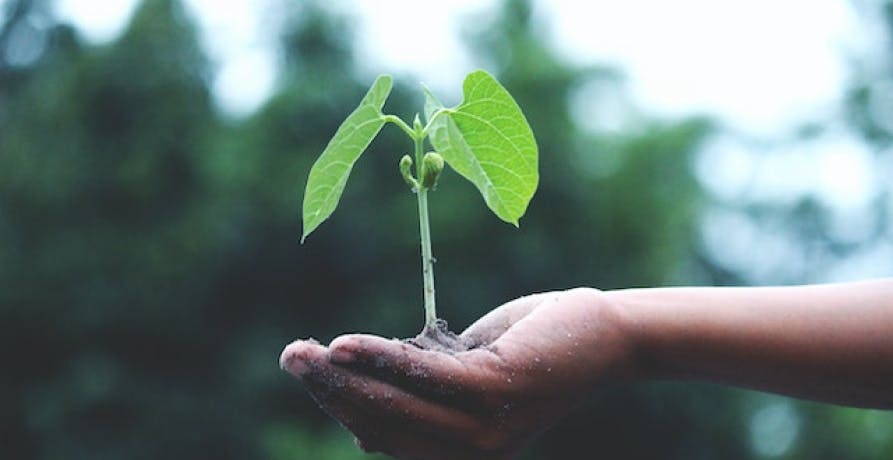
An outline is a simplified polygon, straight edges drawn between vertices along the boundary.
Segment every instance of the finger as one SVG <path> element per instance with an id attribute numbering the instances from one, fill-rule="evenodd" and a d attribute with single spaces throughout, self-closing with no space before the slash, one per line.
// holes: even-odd
<path id="1" fill-rule="evenodd" d="M 361 409 L 346 399 L 338 397 L 338 393 L 330 384 L 312 379 L 307 379 L 302 382 L 305 388 L 317 404 L 329 415 L 354 434 L 358 440 L 357 445 L 366 452 L 382 452 L 382 446 L 378 440 L 382 433 L 393 429 L 388 426 L 387 422 Z"/>
<path id="2" fill-rule="evenodd" d="M 412 427 L 423 432 L 440 434 L 455 441 L 471 439 L 483 428 L 476 418 L 458 409 L 429 401 L 416 396 L 390 384 L 330 363 L 311 361 L 304 376 L 304 381 L 319 386 L 328 387 L 330 392 L 329 399 L 337 399 L 347 401 L 366 413 L 376 414 L 393 425 L 404 427 Z"/>
<path id="3" fill-rule="evenodd" d="M 348 429 L 357 437 L 357 445 L 366 452 L 382 452 L 397 458 L 454 459 L 498 458 L 488 452 L 474 448 L 473 437 L 468 441 L 455 438 L 454 428 L 450 428 L 446 431 L 441 431 L 433 426 L 419 422 L 412 423 L 411 418 L 398 416 L 388 407 L 372 407 L 365 401 L 396 401 L 400 398 L 386 395 L 390 390 L 380 392 L 383 388 L 372 388 L 365 386 L 363 397 L 359 399 L 353 398 L 350 391 L 346 391 L 352 384 L 352 378 L 345 376 L 327 375 L 329 371 L 338 372 L 337 367 L 331 365 L 327 370 L 315 369 L 312 364 L 302 381 L 311 395 L 324 410 Z"/>
<path id="4" fill-rule="evenodd" d="M 505 380 L 499 357 L 484 349 L 477 349 L 452 355 L 445 353 L 420 349 L 414 346 L 395 340 L 388 340 L 377 336 L 356 334 L 338 337 L 330 345 L 332 361 L 358 370 L 413 393 L 433 400 L 468 407 L 465 403 L 476 404 L 481 401 L 481 394 L 497 389 L 493 386 Z"/>
<path id="5" fill-rule="evenodd" d="M 490 344 L 509 329 L 516 322 L 527 315 L 541 303 L 550 293 L 539 293 L 518 298 L 492 310 L 465 329 L 461 336 L 468 339 L 472 347 Z"/>
<path id="6" fill-rule="evenodd" d="M 280 368 L 290 373 L 296 377 L 301 378 L 305 374 L 308 369 L 308 363 L 312 361 L 325 361 L 328 357 L 328 350 L 313 339 L 295 341 L 286 346 L 282 352 L 279 359 Z"/>
<path id="7" fill-rule="evenodd" d="M 337 392 L 338 396 L 370 411 L 380 413 L 391 419 L 417 424 L 437 432 L 451 433 L 455 437 L 467 436 L 475 433 L 478 423 L 474 418 L 456 409 L 426 401 L 388 383 L 360 375 L 348 369 L 331 364 L 329 350 L 312 341 L 297 341 L 287 346 L 283 352 L 280 361 L 288 371 L 301 378 L 306 383 L 316 384 L 317 390 L 315 397 L 329 396 L 324 392 Z"/>

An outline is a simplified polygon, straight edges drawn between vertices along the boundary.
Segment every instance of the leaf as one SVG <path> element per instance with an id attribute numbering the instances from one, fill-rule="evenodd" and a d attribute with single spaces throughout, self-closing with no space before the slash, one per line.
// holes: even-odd
<path id="1" fill-rule="evenodd" d="M 425 119 L 426 123 L 431 123 L 432 117 L 436 111 L 444 107 L 441 102 L 437 99 L 426 85 L 422 84 L 422 88 L 425 95 L 424 111 Z"/>
<path id="2" fill-rule="evenodd" d="M 386 74 L 377 78 L 358 106 L 342 123 L 310 171 L 303 200 L 303 230 L 302 241 L 325 220 L 330 216 L 337 206 L 353 166 L 363 152 L 381 129 L 385 122 L 381 110 L 392 88 L 392 78 Z"/>
<path id="3" fill-rule="evenodd" d="M 431 125 L 430 132 L 431 143 L 449 165 L 478 188 L 489 208 L 501 219 L 517 226 L 537 188 L 538 182 L 538 150 L 534 136 L 526 119 L 515 101 L 504 87 L 490 74 L 479 70 L 467 75 L 463 85 L 464 101 L 458 106 L 437 117 Z M 425 116 L 428 122 L 437 110 L 443 107 L 426 88 Z"/>

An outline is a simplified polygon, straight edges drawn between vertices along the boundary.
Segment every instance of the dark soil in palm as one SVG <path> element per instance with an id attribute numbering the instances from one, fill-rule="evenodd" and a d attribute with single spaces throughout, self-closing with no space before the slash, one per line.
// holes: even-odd
<path id="1" fill-rule="evenodd" d="M 407 339 L 406 342 L 422 349 L 449 353 L 452 354 L 466 351 L 472 348 L 472 344 L 466 339 L 457 335 L 449 330 L 447 322 L 441 319 L 437 319 L 431 327 L 427 326 L 415 337 L 411 339 Z"/>

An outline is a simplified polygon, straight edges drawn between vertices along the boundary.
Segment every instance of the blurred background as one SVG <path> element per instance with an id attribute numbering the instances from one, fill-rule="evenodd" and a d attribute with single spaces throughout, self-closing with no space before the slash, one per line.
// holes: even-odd
<path id="1" fill-rule="evenodd" d="M 327 341 L 340 333 L 361 331 L 396 337 L 414 336 L 423 322 L 416 205 L 396 171 L 397 159 L 411 147 L 397 128 L 386 128 L 354 170 L 337 213 L 300 246 L 300 203 L 309 167 L 377 73 L 394 73 L 397 85 L 385 109 L 408 120 L 422 105 L 418 82 L 425 81 L 450 105 L 459 102 L 463 74 L 480 67 L 495 73 L 523 107 L 541 146 L 541 186 L 518 230 L 492 216 L 472 186 L 449 172 L 430 200 L 440 313 L 458 330 L 500 303 L 531 292 L 580 286 L 757 285 L 840 281 L 893 275 L 893 2 L 871 0 L 710 2 L 705 0 L 602 2 L 499 0 L 426 3 L 403 1 L 0 0 L 0 459 L 140 459 L 173 458 L 362 459 L 349 434 L 327 418 L 276 362 L 283 345 L 300 336 Z M 581 409 L 532 444 L 525 458 L 796 459 L 888 459 L 893 457 L 893 413 L 829 406 L 705 384 L 655 383 L 604 387 Z"/>

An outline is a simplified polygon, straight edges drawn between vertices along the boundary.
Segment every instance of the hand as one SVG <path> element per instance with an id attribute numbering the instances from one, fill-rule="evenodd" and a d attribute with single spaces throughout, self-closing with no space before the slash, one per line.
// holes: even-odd
<path id="1" fill-rule="evenodd" d="M 281 356 L 282 367 L 301 379 L 317 403 L 356 435 L 358 445 L 366 451 L 386 453 L 401 459 L 494 459 L 514 457 L 527 441 L 569 412 L 601 380 L 628 376 L 632 373 L 630 344 L 624 339 L 616 311 L 603 293 L 590 288 L 533 295 L 514 300 L 488 313 L 461 334 L 476 347 L 454 354 L 423 350 L 403 342 L 367 335 L 347 335 L 336 338 L 327 348 L 311 341 L 297 341 L 286 347 Z"/>

